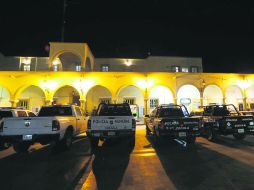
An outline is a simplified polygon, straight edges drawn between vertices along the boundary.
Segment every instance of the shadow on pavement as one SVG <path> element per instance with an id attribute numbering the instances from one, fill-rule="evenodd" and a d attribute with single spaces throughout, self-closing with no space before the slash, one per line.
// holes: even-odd
<path id="1" fill-rule="evenodd" d="M 176 188 L 181 190 L 198 189 L 202 190 L 205 189 L 254 189 L 254 184 L 253 180 L 254 174 L 254 167 L 251 162 L 249 163 L 244 163 L 237 160 L 234 156 L 238 155 L 227 156 L 215 151 L 209 149 L 203 146 L 198 142 L 194 145 L 185 149 L 169 142 L 165 142 L 162 146 L 154 146 L 161 163 L 166 173 L 169 178 L 174 184 Z M 153 144 L 152 136 L 147 139 Z"/>
<path id="2" fill-rule="evenodd" d="M 35 151 L 30 152 L 27 154 L 14 154 L 0 160 L 0 166 L 1 170 L 0 175 L 0 189 L 9 190 L 24 189 L 28 190 L 65 189 L 72 189 L 72 184 L 79 172 L 85 164 L 86 160 L 89 160 L 90 156 L 89 151 L 90 147 L 87 139 L 82 139 L 74 143 L 71 150 L 62 152 L 57 154 L 52 151 L 52 146 L 50 145 Z"/>
<path id="3" fill-rule="evenodd" d="M 95 175 L 98 190 L 114 190 L 118 189 L 122 180 L 124 174 L 129 162 L 130 157 L 130 153 L 131 153 L 134 147 L 135 146 L 130 146 L 130 144 L 128 140 L 122 140 L 120 141 L 105 141 L 102 146 L 97 149 L 94 154 L 95 158 L 92 165 L 94 175 Z"/>

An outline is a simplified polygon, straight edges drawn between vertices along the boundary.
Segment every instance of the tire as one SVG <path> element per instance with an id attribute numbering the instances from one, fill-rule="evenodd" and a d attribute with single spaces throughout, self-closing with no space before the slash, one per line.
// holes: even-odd
<path id="1" fill-rule="evenodd" d="M 196 138 L 197 137 L 188 137 L 187 139 L 187 143 L 190 144 L 195 144 Z"/>
<path id="2" fill-rule="evenodd" d="M 14 152 L 21 153 L 27 153 L 30 146 L 30 144 L 22 142 L 20 143 L 14 143 L 13 145 L 13 149 L 16 151 Z"/>
<path id="3" fill-rule="evenodd" d="M 71 148 L 72 144 L 73 137 L 72 136 L 72 130 L 68 129 L 67 130 L 65 133 L 64 138 L 60 141 L 56 143 L 56 149 L 57 151 L 68 150 Z"/>
<path id="4" fill-rule="evenodd" d="M 11 145 L 11 144 L 6 142 L 0 141 L 0 150 L 4 150 L 9 148 Z"/>
<path id="5" fill-rule="evenodd" d="M 146 126 L 146 136 L 150 136 L 151 135 L 151 131 L 149 129 L 147 125 Z"/>
<path id="6" fill-rule="evenodd" d="M 210 127 L 209 126 L 206 130 L 206 138 L 210 141 L 215 141 L 217 136 L 216 132 Z"/>
<path id="7" fill-rule="evenodd" d="M 247 136 L 244 134 L 233 134 L 234 138 L 237 140 L 242 140 Z"/>

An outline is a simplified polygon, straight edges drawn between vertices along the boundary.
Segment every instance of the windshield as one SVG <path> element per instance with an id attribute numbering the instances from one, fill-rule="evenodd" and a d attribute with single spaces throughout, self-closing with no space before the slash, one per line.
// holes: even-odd
<path id="1" fill-rule="evenodd" d="M 205 111 L 206 115 L 214 114 L 212 115 L 216 116 L 230 116 L 239 115 L 238 111 L 237 111 L 233 105 L 217 105 L 215 106 L 209 106 L 205 108 Z"/>
<path id="2" fill-rule="evenodd" d="M 104 116 L 130 116 L 132 115 L 131 112 L 129 105 L 123 105 L 119 104 L 113 105 L 108 105 L 105 104 L 101 105 L 97 111 L 97 114 L 95 115 Z"/>
<path id="3" fill-rule="evenodd" d="M 167 107 L 161 107 L 158 111 L 159 118 L 160 117 L 188 117 L 189 115 L 187 109 L 183 106 L 173 105 L 171 105 Z"/>
<path id="4" fill-rule="evenodd" d="M 13 117 L 12 112 L 10 111 L 0 111 L 0 119 L 4 118 L 5 117 Z"/>
<path id="5" fill-rule="evenodd" d="M 42 107 L 38 115 L 38 116 L 42 117 L 53 116 L 72 116 L 72 111 L 71 107 L 58 107 L 54 106 L 56 107 Z"/>

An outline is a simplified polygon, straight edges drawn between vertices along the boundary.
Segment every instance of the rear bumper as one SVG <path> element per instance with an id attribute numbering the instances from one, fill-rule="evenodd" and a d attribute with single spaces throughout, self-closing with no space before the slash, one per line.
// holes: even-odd
<path id="1" fill-rule="evenodd" d="M 193 132 L 187 131 L 171 131 L 161 130 L 160 129 L 159 134 L 161 137 L 165 137 L 173 139 L 184 139 L 196 137 L 200 136 L 200 131 L 191 131 Z"/>
<path id="2" fill-rule="evenodd" d="M 130 137 L 135 135 L 135 131 L 129 130 L 113 131 L 115 130 L 109 131 L 103 131 L 100 130 L 96 131 L 92 131 L 88 132 L 87 130 L 87 136 L 90 137 L 97 138 L 95 137 L 100 138 L 108 139 L 111 138 L 115 138 Z"/>
<path id="3" fill-rule="evenodd" d="M 23 135 L 13 135 L 1 136 L 2 141 L 11 143 L 18 142 L 24 142 L 33 143 L 37 142 L 43 144 L 47 144 L 54 141 L 55 142 L 59 140 L 60 136 L 60 134 L 34 134 L 33 136 L 32 134 L 32 139 L 30 140 L 23 140 Z"/>

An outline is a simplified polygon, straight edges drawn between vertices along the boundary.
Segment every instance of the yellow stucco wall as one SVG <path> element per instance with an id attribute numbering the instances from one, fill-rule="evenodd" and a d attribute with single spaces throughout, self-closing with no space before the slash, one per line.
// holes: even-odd
<path id="1" fill-rule="evenodd" d="M 108 89 L 111 94 L 113 103 L 117 101 L 119 92 L 125 87 L 130 86 L 136 86 L 143 95 L 144 101 L 148 100 L 150 90 L 157 86 L 163 86 L 169 89 L 176 101 L 177 98 L 177 91 L 184 85 L 194 85 L 199 91 L 202 97 L 205 87 L 209 85 L 217 85 L 221 90 L 223 95 L 223 99 L 231 98 L 233 97 L 226 97 L 226 93 L 228 88 L 233 85 L 237 85 L 244 96 L 243 101 L 254 97 L 246 97 L 246 90 L 249 88 L 253 89 L 254 83 L 254 74 L 234 74 L 212 73 L 168 73 L 164 72 L 150 73 L 121 72 L 122 73 L 112 72 L 37 72 L 26 72 L 18 71 L 14 72 L 8 71 L 0 71 L 0 87 L 3 87 L 9 94 L 9 100 L 14 106 L 21 97 L 20 97 L 23 91 L 30 86 L 37 86 L 44 92 L 45 96 L 44 104 L 50 104 L 56 91 L 62 87 L 67 85 L 72 87 L 77 90 L 83 103 L 87 100 L 87 94 L 92 87 L 99 85 Z M 6 106 L 6 101 L 2 104 L 0 101 L 0 106 Z M 87 102 L 88 106 L 89 102 Z"/>

